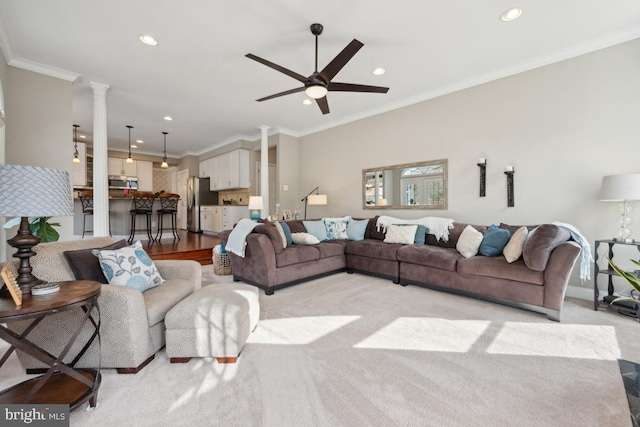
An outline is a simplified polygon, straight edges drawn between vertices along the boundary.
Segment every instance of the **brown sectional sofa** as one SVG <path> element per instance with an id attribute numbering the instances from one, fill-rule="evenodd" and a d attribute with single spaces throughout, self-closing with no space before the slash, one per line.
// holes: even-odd
<path id="1" fill-rule="evenodd" d="M 284 249 L 281 237 L 273 224 L 260 224 L 248 237 L 244 259 L 230 252 L 234 280 L 256 285 L 270 295 L 278 289 L 342 271 L 355 272 L 387 278 L 404 286 L 411 284 L 479 297 L 540 312 L 545 312 L 550 319 L 559 321 L 568 280 L 580 252 L 580 246 L 572 241 L 568 231 L 550 224 L 542 225 L 535 241 L 525 246 L 525 256 L 509 265 L 503 256 L 489 257 L 478 255 L 465 259 L 456 249 L 456 243 L 467 224 L 455 223 L 447 241 L 436 241 L 435 236 L 428 234 L 424 245 L 415 244 L 407 245 L 382 242 L 385 234 L 376 229 L 377 217 L 369 219 L 364 241 L 331 240 L 308 246 L 291 245 Z M 306 231 L 301 221 L 287 221 L 292 233 Z M 484 233 L 488 227 L 473 225 L 475 229 Z M 229 231 L 220 236 L 225 244 Z M 512 232 L 518 228 L 500 224 Z"/>

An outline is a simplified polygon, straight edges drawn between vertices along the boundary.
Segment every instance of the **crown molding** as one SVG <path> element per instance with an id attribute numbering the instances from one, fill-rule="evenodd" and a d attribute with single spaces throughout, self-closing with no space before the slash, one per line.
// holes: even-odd
<path id="1" fill-rule="evenodd" d="M 555 63 L 640 38 L 640 26 L 636 26 L 587 42 L 541 56 L 520 64 L 460 81 L 392 103 L 368 110 L 337 120 L 302 130 L 297 133 L 299 138 L 305 136 L 353 122 L 439 97 L 496 80 Z"/>
<path id="2" fill-rule="evenodd" d="M 34 72 L 52 77 L 71 82 L 72 83 L 76 81 L 81 75 L 76 73 L 32 61 L 21 58 L 15 58 L 8 61 L 8 65 Z"/>

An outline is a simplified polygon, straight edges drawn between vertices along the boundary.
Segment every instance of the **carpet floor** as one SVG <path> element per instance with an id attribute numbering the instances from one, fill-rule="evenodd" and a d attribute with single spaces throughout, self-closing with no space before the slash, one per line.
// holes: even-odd
<path id="1" fill-rule="evenodd" d="M 149 365 L 135 375 L 118 375 L 115 370 L 105 369 L 95 410 L 80 409 L 71 414 L 71 426 L 466 426 L 631 426 L 630 413 L 617 359 L 640 362 L 639 322 L 612 312 L 594 312 L 588 301 L 567 299 L 560 323 L 550 321 L 543 315 L 493 303 L 412 286 L 401 287 L 388 280 L 342 273 L 260 296 L 261 319 L 235 364 L 219 364 L 211 359 L 192 359 L 188 364 L 170 364 L 163 348 Z M 1 389 L 16 382 L 20 366 L 15 355 L 0 372 Z M 231 281 L 229 276 L 215 276 L 208 265 L 203 280 L 206 286 L 222 286 Z"/>

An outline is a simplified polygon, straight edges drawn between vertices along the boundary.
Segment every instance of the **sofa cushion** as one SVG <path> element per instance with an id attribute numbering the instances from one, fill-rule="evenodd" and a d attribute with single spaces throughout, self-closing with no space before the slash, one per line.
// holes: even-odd
<path id="1" fill-rule="evenodd" d="M 304 246 L 292 245 L 292 246 L 284 250 L 280 253 L 276 255 L 276 264 L 277 268 L 300 263 L 319 260 L 320 256 L 319 250 L 314 246 Z"/>
<path id="2" fill-rule="evenodd" d="M 464 223 L 458 223 L 454 222 L 454 227 L 451 229 L 449 229 L 449 236 L 448 241 L 441 240 L 437 240 L 433 234 L 426 234 L 425 244 L 429 245 L 433 245 L 450 248 L 455 248 L 458 240 L 460 236 L 468 224 Z M 487 229 L 487 227 L 483 225 L 472 225 L 476 230 L 484 234 Z"/>
<path id="3" fill-rule="evenodd" d="M 274 252 L 277 254 L 281 253 L 284 249 L 282 238 L 280 234 L 273 223 L 269 222 L 256 226 L 253 230 L 253 232 L 266 235 L 269 239 L 274 248 Z"/>
<path id="4" fill-rule="evenodd" d="M 291 231 L 288 224 L 285 222 L 280 222 L 280 225 L 282 229 L 285 236 L 287 246 L 291 245 L 292 243 Z"/>
<path id="5" fill-rule="evenodd" d="M 505 258 L 508 263 L 512 263 L 520 258 L 522 254 L 525 241 L 528 234 L 527 227 L 521 227 L 513 233 L 508 243 L 503 250 L 503 254 Z"/>
<path id="6" fill-rule="evenodd" d="M 174 306 L 183 299 L 191 294 L 194 290 L 194 284 L 189 281 L 181 279 L 170 279 L 165 281 L 162 285 L 150 289 L 142 294 L 145 304 L 149 326 L 151 327 L 164 320 L 166 313 Z"/>
<path id="7" fill-rule="evenodd" d="M 397 259 L 397 250 L 404 246 L 401 244 L 397 244 L 383 243 L 382 241 L 374 239 L 366 239 L 359 241 L 349 241 L 345 249 L 345 253 L 371 258 L 373 263 L 377 259 L 382 259 L 396 261 Z"/>
<path id="8" fill-rule="evenodd" d="M 479 254 L 491 257 L 501 255 L 511 236 L 511 231 L 491 225 L 484 234 L 483 239 L 478 250 Z"/>
<path id="9" fill-rule="evenodd" d="M 127 240 L 122 239 L 122 240 L 112 244 L 98 248 L 85 249 L 69 251 L 64 251 L 63 253 L 67 260 L 77 280 L 85 280 L 96 281 L 103 284 L 107 284 L 108 282 L 103 273 L 98 258 L 93 254 L 92 250 L 95 249 L 103 250 L 118 249 L 128 246 Z"/>
<path id="10" fill-rule="evenodd" d="M 132 287 L 143 292 L 149 289 L 162 284 L 164 280 L 159 273 L 154 263 L 149 256 L 144 250 L 140 241 L 136 241 L 133 245 L 119 249 L 111 250 L 100 250 L 94 249 L 93 253 L 98 257 L 101 268 L 109 284 L 115 285 Z"/>
<path id="11" fill-rule="evenodd" d="M 483 239 L 483 234 L 472 226 L 471 225 L 467 225 L 457 241 L 456 245 L 456 249 L 460 254 L 466 258 L 474 256 L 478 253 L 478 251 Z"/>
<path id="12" fill-rule="evenodd" d="M 386 235 L 384 241 L 386 243 L 390 243 L 413 244 L 414 242 L 417 229 L 417 225 L 392 225 L 394 224 L 388 226 Z"/>
<path id="13" fill-rule="evenodd" d="M 542 271 L 545 269 L 551 253 L 557 246 L 569 240 L 571 236 L 568 230 L 556 226 L 551 224 L 544 224 L 536 228 L 536 231 L 529 237 L 524 246 L 523 253 L 524 262 L 531 270 Z"/>
<path id="14" fill-rule="evenodd" d="M 287 243 L 287 239 L 284 230 L 282 226 L 279 222 L 273 222 L 274 225 L 280 236 L 282 242 L 283 248 L 286 248 L 288 246 Z"/>
<path id="15" fill-rule="evenodd" d="M 380 216 L 375 216 L 374 218 L 370 219 L 367 227 L 367 231 L 365 233 L 365 239 L 384 240 L 385 236 L 385 232 L 381 227 L 378 231 L 377 224 L 377 220 Z"/>
<path id="16" fill-rule="evenodd" d="M 366 232 L 369 221 L 368 219 L 362 220 L 357 220 L 353 219 L 348 222 L 347 227 L 347 234 L 348 240 L 355 241 L 364 240 Z"/>
<path id="17" fill-rule="evenodd" d="M 504 279 L 541 285 L 544 283 L 544 273 L 539 271 L 532 270 L 527 267 L 522 260 L 517 261 L 509 264 L 503 256 L 492 257 L 476 256 L 469 258 L 458 260 L 457 268 L 458 272 L 473 275 Z"/>
<path id="18" fill-rule="evenodd" d="M 328 239 L 326 228 L 324 221 L 320 220 L 321 221 L 303 221 L 303 223 L 307 232 L 317 237 L 320 242 L 324 241 Z"/>
<path id="19" fill-rule="evenodd" d="M 320 255 L 320 259 L 336 256 L 344 255 L 345 245 L 337 242 L 347 242 L 343 240 L 334 241 L 322 242 L 315 246 L 319 251 Z"/>
<path id="20" fill-rule="evenodd" d="M 465 258 L 455 249 L 451 248 L 443 248 L 435 246 L 425 245 L 406 245 L 398 250 L 398 261 L 404 262 L 432 267 L 450 271 L 456 271 L 456 265 L 458 261 Z"/>
<path id="21" fill-rule="evenodd" d="M 286 224 L 289 226 L 291 233 L 305 233 L 307 232 L 302 220 L 289 220 L 291 221 L 286 221 Z"/>
<path id="22" fill-rule="evenodd" d="M 303 232 L 299 232 L 295 233 L 292 233 L 292 243 L 296 245 L 313 245 L 321 243 L 315 236 L 309 233 Z"/>

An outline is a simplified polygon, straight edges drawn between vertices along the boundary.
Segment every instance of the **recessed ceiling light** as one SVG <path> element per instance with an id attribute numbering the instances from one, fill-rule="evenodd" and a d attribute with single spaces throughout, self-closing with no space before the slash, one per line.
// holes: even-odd
<path id="1" fill-rule="evenodd" d="M 305 105 L 311 105 L 312 103 L 313 102 L 309 99 L 305 99 L 301 102 Z"/>
<path id="2" fill-rule="evenodd" d="M 507 10 L 501 15 L 500 19 L 505 22 L 513 21 L 514 20 L 520 17 L 523 11 L 523 9 L 519 7 L 514 7 L 516 8 L 511 8 Z"/>
<path id="3" fill-rule="evenodd" d="M 85 139 L 86 137 L 86 135 L 81 135 L 79 136 L 81 139 Z"/>
<path id="4" fill-rule="evenodd" d="M 155 46 L 159 43 L 158 42 L 156 39 L 149 35 L 141 35 L 139 38 L 141 42 L 147 45 L 151 46 Z"/>
<path id="5" fill-rule="evenodd" d="M 173 119 L 173 118 L 169 116 L 165 116 L 163 119 L 167 121 L 172 121 Z"/>
<path id="6" fill-rule="evenodd" d="M 136 143 L 140 143 L 140 144 L 144 143 L 144 141 L 140 139 L 136 140 Z"/>
<path id="7" fill-rule="evenodd" d="M 384 68 L 378 67 L 371 72 L 375 75 L 378 76 L 385 74 L 386 70 Z"/>
<path id="8" fill-rule="evenodd" d="M 131 148 L 138 148 L 138 146 L 137 145 L 133 145 L 132 143 Z"/>

